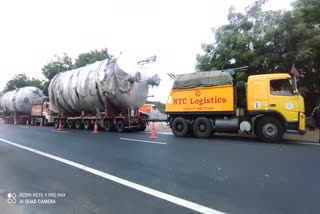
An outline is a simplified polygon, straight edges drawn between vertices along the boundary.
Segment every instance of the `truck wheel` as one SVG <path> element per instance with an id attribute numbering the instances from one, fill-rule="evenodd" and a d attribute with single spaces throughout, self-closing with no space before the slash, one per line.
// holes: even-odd
<path id="1" fill-rule="evenodd" d="M 57 118 L 54 122 L 55 129 L 56 128 L 60 127 L 59 126 L 59 120 Z"/>
<path id="2" fill-rule="evenodd" d="M 256 131 L 257 135 L 262 141 L 267 142 L 277 142 L 281 140 L 283 136 L 284 132 L 284 128 L 282 124 L 278 119 L 269 117 L 267 117 L 259 120 L 257 124 L 257 129 Z"/>
<path id="3" fill-rule="evenodd" d="M 111 120 L 105 120 L 104 123 L 104 129 L 108 132 L 113 131 L 114 130 L 114 126 Z"/>
<path id="4" fill-rule="evenodd" d="M 64 128 L 68 127 L 67 126 L 66 120 L 64 119 L 62 120 L 61 121 L 63 129 Z"/>
<path id="5" fill-rule="evenodd" d="M 91 127 L 91 125 L 90 120 L 84 120 L 84 128 L 85 130 L 89 130 Z"/>
<path id="6" fill-rule="evenodd" d="M 143 125 L 136 130 L 138 131 L 145 131 L 146 127 L 146 125 Z"/>
<path id="7" fill-rule="evenodd" d="M 34 120 L 36 119 L 32 118 L 30 120 L 30 125 L 33 126 L 35 125 L 35 121 Z"/>
<path id="8" fill-rule="evenodd" d="M 43 118 L 43 126 L 48 126 L 48 120 L 45 118 Z"/>
<path id="9" fill-rule="evenodd" d="M 74 121 L 70 120 L 69 119 L 67 125 L 68 123 L 68 128 L 70 129 L 74 128 Z"/>
<path id="10" fill-rule="evenodd" d="M 81 120 L 76 120 L 75 125 L 76 129 L 80 129 L 83 128 L 83 124 L 82 124 Z"/>
<path id="11" fill-rule="evenodd" d="M 196 137 L 202 138 L 206 138 L 212 135 L 212 127 L 210 122 L 208 118 L 204 117 L 200 117 L 196 119 L 193 125 L 193 132 Z"/>
<path id="12" fill-rule="evenodd" d="M 182 117 L 179 117 L 175 118 L 172 124 L 172 130 L 173 134 L 177 137 L 185 137 L 187 135 L 188 131 L 188 126 L 185 119 Z"/>
<path id="13" fill-rule="evenodd" d="M 116 123 L 116 128 L 118 132 L 124 132 L 125 128 L 125 126 L 123 120 L 118 120 Z"/>

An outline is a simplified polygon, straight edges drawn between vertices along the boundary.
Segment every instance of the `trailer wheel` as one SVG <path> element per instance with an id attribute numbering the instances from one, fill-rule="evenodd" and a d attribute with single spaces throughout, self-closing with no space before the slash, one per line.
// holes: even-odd
<path id="1" fill-rule="evenodd" d="M 187 135 L 188 131 L 188 126 L 185 119 L 182 117 L 177 117 L 177 119 L 176 117 L 172 123 L 172 130 L 173 134 L 177 137 L 185 137 Z"/>
<path id="2" fill-rule="evenodd" d="M 35 120 L 36 119 L 32 118 L 30 120 L 30 125 L 33 126 L 35 125 Z"/>
<path id="3" fill-rule="evenodd" d="M 43 121 L 43 126 L 48 126 L 48 121 L 44 116 Z"/>
<path id="4" fill-rule="evenodd" d="M 194 133 L 196 137 L 202 138 L 206 138 L 212 135 L 212 127 L 210 122 L 208 118 L 204 117 L 200 117 L 196 119 L 193 125 L 193 133 Z"/>
<path id="5" fill-rule="evenodd" d="M 114 126 L 111 120 L 105 120 L 104 123 L 104 127 L 105 131 L 109 132 L 114 130 Z"/>
<path id="6" fill-rule="evenodd" d="M 91 127 L 91 125 L 90 120 L 84 120 L 84 128 L 85 130 L 89 130 Z"/>
<path id="7" fill-rule="evenodd" d="M 146 125 L 143 125 L 136 130 L 138 131 L 145 131 L 146 127 Z"/>
<path id="8" fill-rule="evenodd" d="M 59 126 L 59 120 L 57 118 L 54 122 L 55 129 L 56 128 L 60 127 Z"/>
<path id="9" fill-rule="evenodd" d="M 70 120 L 69 119 L 67 125 L 68 123 L 68 128 L 70 129 L 74 128 L 74 121 Z"/>
<path id="10" fill-rule="evenodd" d="M 256 131 L 257 135 L 262 141 L 269 142 L 277 142 L 281 140 L 283 136 L 284 132 L 284 128 L 282 124 L 278 119 L 269 117 L 265 117 L 267 118 L 262 118 L 258 121 L 257 125 L 257 129 Z"/>
<path id="11" fill-rule="evenodd" d="M 116 128 L 118 132 L 124 132 L 125 128 L 125 126 L 123 120 L 118 120 L 116 123 Z"/>
<path id="12" fill-rule="evenodd" d="M 81 120 L 76 120 L 75 125 L 76 129 L 80 129 L 83 128 L 83 124 L 82 124 Z"/>

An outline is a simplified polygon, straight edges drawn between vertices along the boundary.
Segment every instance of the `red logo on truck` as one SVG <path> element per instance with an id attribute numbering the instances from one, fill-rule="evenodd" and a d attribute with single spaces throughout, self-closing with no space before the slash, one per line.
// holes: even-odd
<path id="1" fill-rule="evenodd" d="M 200 96 L 201 94 L 201 93 L 198 89 L 195 93 L 195 96 Z"/>

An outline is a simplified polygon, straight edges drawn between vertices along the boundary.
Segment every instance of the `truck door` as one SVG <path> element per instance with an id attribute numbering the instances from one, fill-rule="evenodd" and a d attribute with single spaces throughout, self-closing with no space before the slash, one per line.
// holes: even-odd
<path id="1" fill-rule="evenodd" d="M 251 79 L 247 86 L 247 107 L 249 111 L 257 111 L 264 110 L 268 109 L 268 96 L 265 95 L 268 94 L 268 88 L 266 82 L 266 80 L 254 80 L 253 82 Z"/>
<path id="2" fill-rule="evenodd" d="M 292 83 L 290 79 L 272 79 L 274 80 L 270 80 L 270 85 L 269 83 L 270 88 L 269 99 L 269 108 L 270 110 L 274 110 L 280 112 L 286 119 L 289 123 L 298 122 L 299 105 L 299 101 L 298 97 L 299 96 L 294 94 L 294 89 L 292 85 Z"/>

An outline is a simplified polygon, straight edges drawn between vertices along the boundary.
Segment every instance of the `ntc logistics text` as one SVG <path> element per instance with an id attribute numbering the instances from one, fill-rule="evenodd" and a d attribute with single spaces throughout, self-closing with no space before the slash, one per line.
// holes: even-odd
<path id="1" fill-rule="evenodd" d="M 190 104 L 194 105 L 194 104 L 202 106 L 204 104 L 225 103 L 227 102 L 227 98 L 223 97 L 219 97 L 215 96 L 214 97 L 206 98 L 208 97 L 198 98 L 199 99 L 191 98 L 189 99 L 190 101 L 190 103 L 188 103 L 188 99 L 187 98 L 179 98 L 173 99 L 173 104 L 176 105 L 183 105 Z"/>

